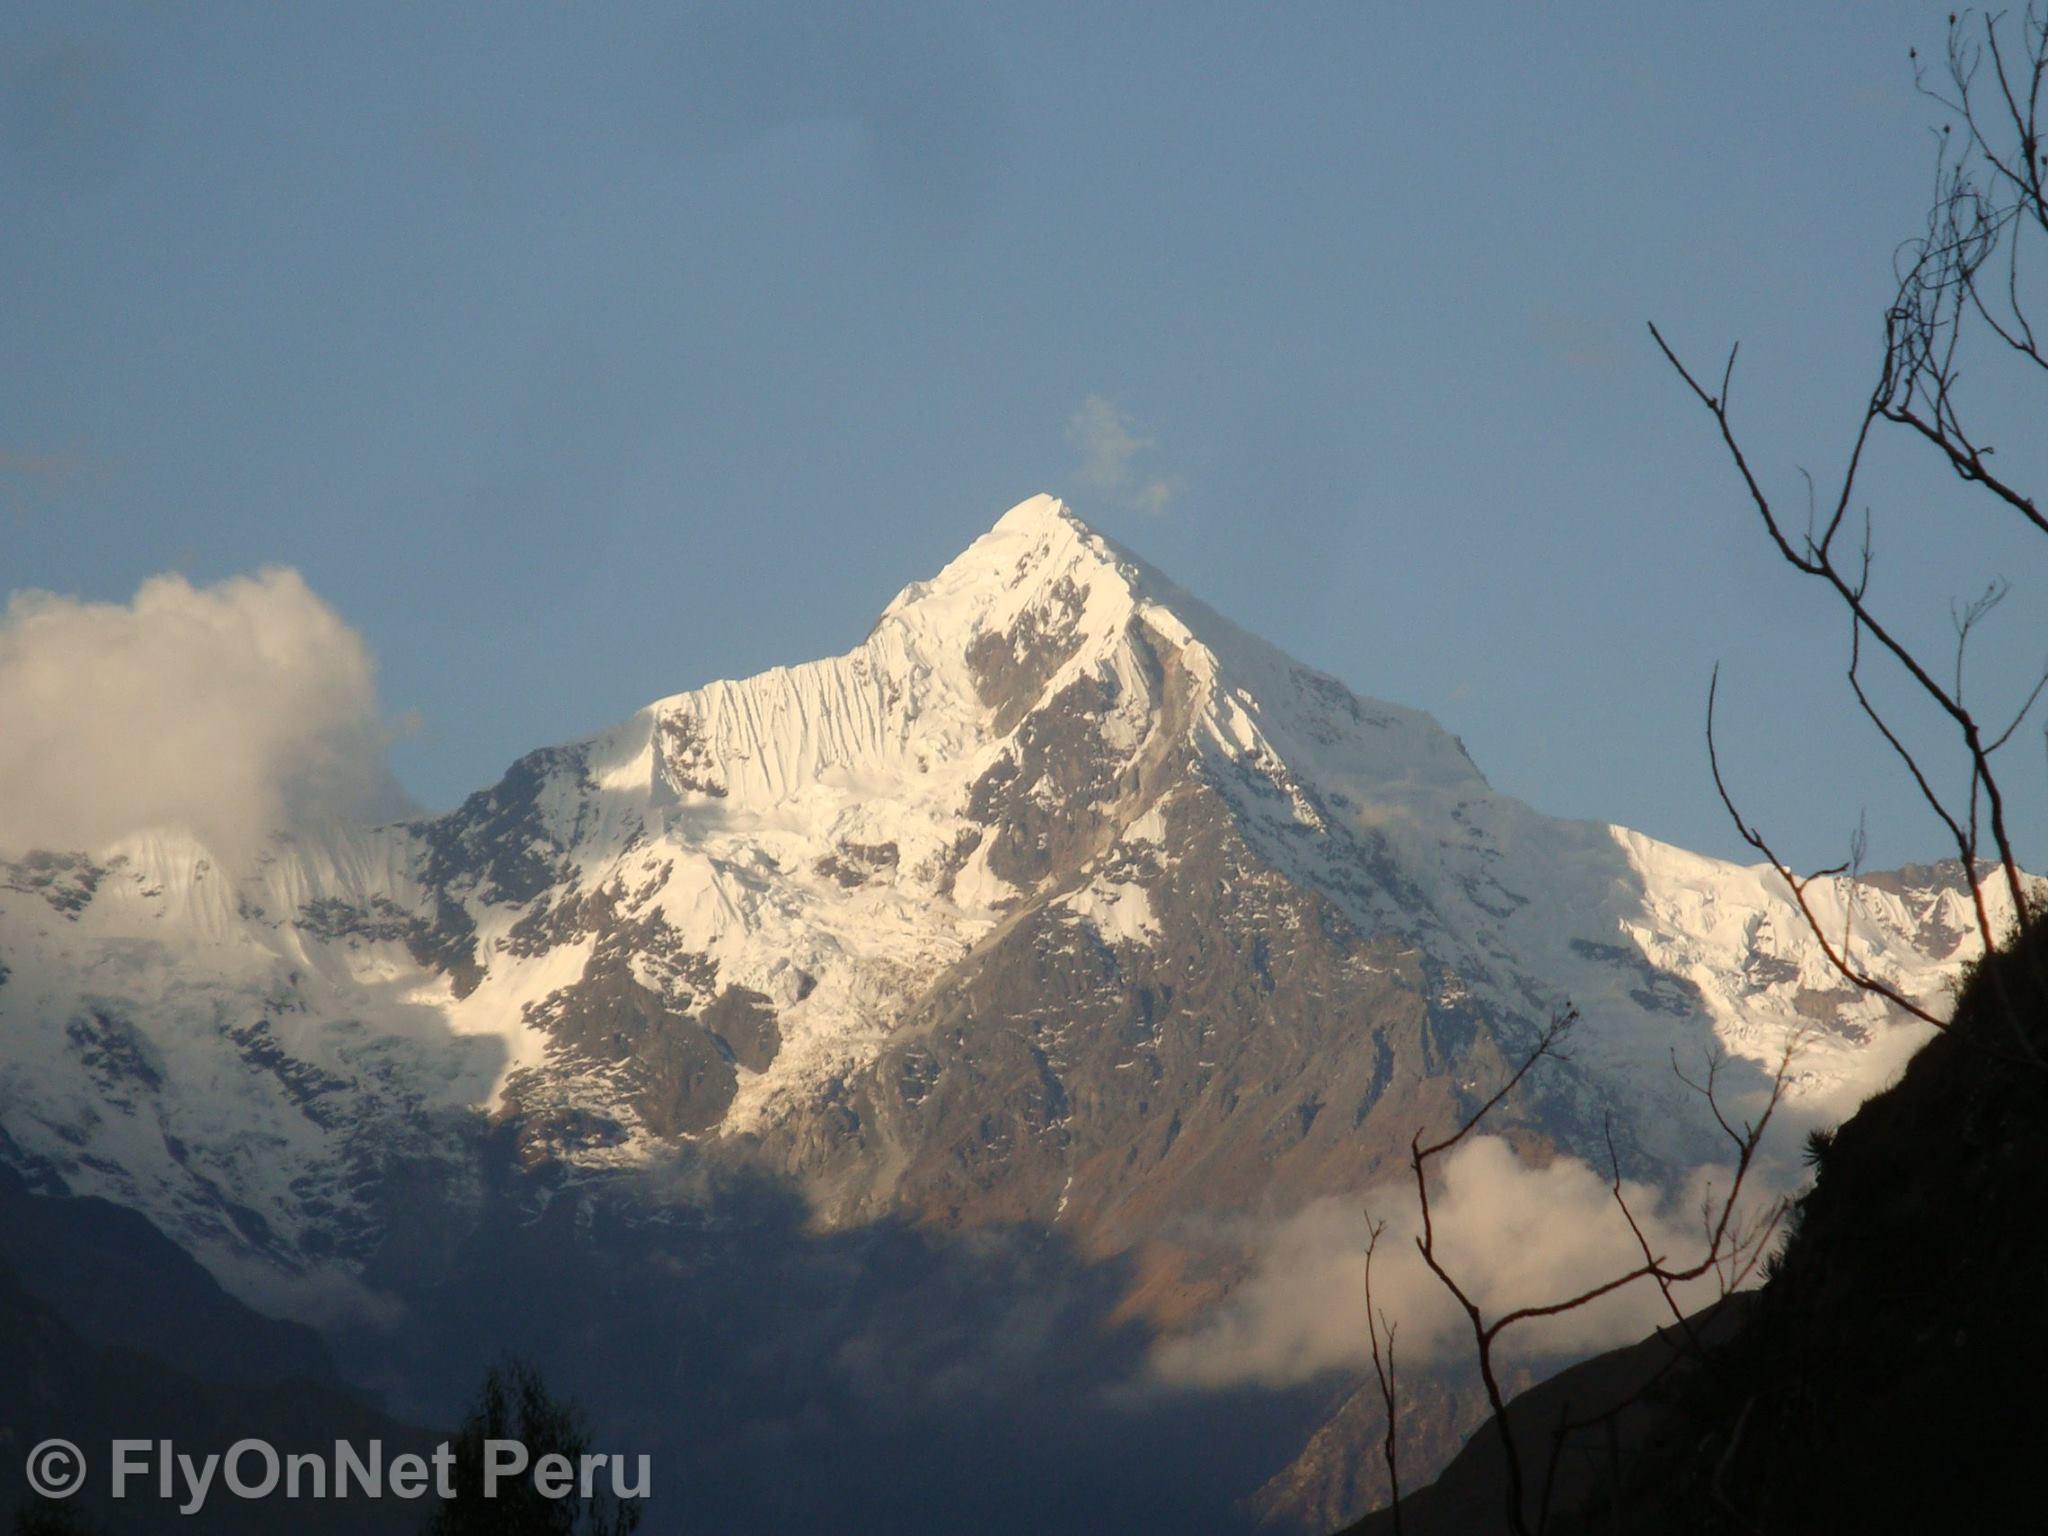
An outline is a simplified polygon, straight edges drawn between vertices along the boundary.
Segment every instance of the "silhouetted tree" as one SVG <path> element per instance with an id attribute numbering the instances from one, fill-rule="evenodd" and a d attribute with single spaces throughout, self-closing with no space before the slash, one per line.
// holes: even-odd
<path id="1" fill-rule="evenodd" d="M 2002 575 L 1972 601 L 1954 605 L 1955 651 L 1939 660 L 1916 651 L 1888 610 L 1873 599 L 1870 518 L 1856 509 L 1866 452 L 1876 434 L 1897 430 L 1945 463 L 1961 483 L 2029 530 L 2048 537 L 2048 510 L 2012 478 L 1976 425 L 1984 396 L 1965 388 L 1966 361 L 2003 359 L 2010 375 L 2048 390 L 2047 298 L 2035 263 L 2048 232 L 2048 148 L 2043 111 L 2048 91 L 2048 0 L 2033 0 L 2022 15 L 1951 15 L 1943 61 L 1934 75 L 1913 55 L 1916 84 L 1947 113 L 1925 231 L 1902 248 L 1897 290 L 1884 315 L 1879 365 L 1842 473 L 1824 497 L 1811 480 L 1803 520 L 1788 518 L 1753 466 L 1733 423 L 1730 405 L 1736 350 L 1711 390 L 1683 363 L 1653 323 L 1653 341 L 1712 419 L 1749 500 L 1780 557 L 1839 607 L 1849 627 L 1847 682 L 1856 703 L 1951 838 L 1970 893 L 1993 998 L 1978 1008 L 1999 1024 L 1968 1031 L 1967 1045 L 2042 1067 L 2038 997 L 2048 992 L 2038 943 L 1997 951 L 2048 912 L 2015 853 L 2008 788 L 1995 769 L 2048 685 L 2046 670 L 2002 714 L 1986 715 L 1964 686 L 1969 639 L 2008 594 Z M 1439 1258 L 1430 1208 L 1429 1164 L 1461 1142 L 1564 1037 L 1570 1018 L 1559 1018 L 1497 1093 L 1447 1138 L 1410 1143 L 1424 1261 L 1465 1313 L 1505 1464 L 1507 1528 L 1524 1536 L 1548 1524 L 1556 1459 L 1568 1433 L 1598 1419 L 1558 1424 L 1543 1487 L 1533 1489 L 1493 1362 L 1496 1342 L 1514 1324 L 1575 1310 L 1628 1285 L 1651 1281 L 1660 1288 L 1693 1358 L 1704 1358 L 1673 1293 L 1676 1283 L 1716 1273 L 1724 1295 L 1754 1274 L 1787 1208 L 1778 1203 L 1745 1230 L 1736 1201 L 1785 1084 L 1792 1053 L 1780 1065 L 1769 1104 L 1754 1122 L 1732 1122 L 1717 1100 L 1714 1070 L 1695 1082 L 1736 1151 L 1735 1179 L 1725 1198 L 1708 1209 L 1703 1257 L 1682 1266 L 1656 1254 L 1623 1197 L 1618 1168 L 1611 1188 L 1643 1262 L 1584 1292 L 1489 1317 Z M 1736 805 L 1723 776 L 1712 725 L 1718 675 L 1708 693 L 1707 738 L 1715 785 L 1739 832 L 1782 876 L 1829 960 L 1850 982 L 1939 1029 L 1949 1021 L 1858 965 L 1851 931 L 1828 931 L 1808 895 L 1817 880 L 1858 877 L 1860 845 L 1842 865 L 1801 877 Z M 1872 696 L 1866 669 L 1884 663 L 1945 722 L 1966 786 L 1948 794 L 1903 729 Z M 1389 1424 L 1384 1452 L 1391 1480 L 1396 1466 L 1392 1321 L 1376 1315 L 1367 1296 L 1373 1361 Z M 1809 1163 L 1826 1160 L 1833 1138 L 1823 1131 L 1808 1139 Z M 1999 890 L 2012 911 L 2011 927 L 1996 922 L 1987 890 Z M 1751 1528 L 1713 1484 L 1731 1528 Z M 2048 444 L 2048 413 L 2041 414 L 2030 441 Z M 2032 968 L 2021 987 L 2006 973 L 2020 963 Z M 1400 1488 L 1394 1481 L 1394 1528 L 1400 1530 Z M 1741 1443 L 1742 1422 L 1735 1424 L 1727 1454 Z M 1968 373 L 1973 386 L 1995 369 Z"/>
<path id="2" fill-rule="evenodd" d="M 425 1526 L 426 1536 L 626 1536 L 638 1528 L 642 1512 L 638 1503 L 613 1497 L 609 1470 L 599 1475 L 588 1499 L 576 1485 L 553 1497 L 540 1493 L 532 1474 L 545 1456 L 556 1455 L 578 1470 L 591 1445 L 576 1407 L 553 1399 L 534 1367 L 516 1361 L 488 1371 L 479 1397 L 455 1441 L 454 1496 L 441 1504 Z M 487 1445 L 492 1441 L 520 1443 L 529 1455 L 525 1471 L 499 1479 L 494 1497 L 486 1497 Z"/>
<path id="3" fill-rule="evenodd" d="M 1823 498 L 1810 478 L 1803 520 L 1795 525 L 1755 471 L 1732 422 L 1730 396 L 1737 351 L 1731 350 L 1716 390 L 1701 383 L 1652 324 L 1654 342 L 1716 424 L 1721 441 L 1778 555 L 1840 608 L 1850 628 L 1847 682 L 1859 707 L 1949 835 L 1969 885 L 1980 938 L 1987 954 L 2005 939 L 1986 899 L 1987 884 L 2003 887 L 2017 930 L 2040 902 L 2014 853 L 2008 792 L 1994 768 L 2048 685 L 2048 670 L 2005 712 L 1988 716 L 1965 687 L 1969 639 L 2009 592 L 2002 574 L 1972 600 L 1952 605 L 1956 636 L 1953 656 L 1937 658 L 1914 649 L 1889 610 L 1872 596 L 1871 517 L 1856 514 L 1867 450 L 1877 434 L 1897 429 L 1931 453 L 2002 515 L 2048 537 L 2048 511 L 2013 480 L 1978 427 L 1986 378 L 2048 389 L 2048 354 L 2035 323 L 2045 296 L 2036 262 L 2048 230 L 2048 143 L 2043 136 L 2044 92 L 2048 92 L 2048 7 L 2035 0 L 2016 21 L 2004 14 L 1951 16 L 1939 75 L 1913 54 L 1916 84 L 1946 112 L 1926 228 L 1902 248 L 1898 288 L 1884 315 L 1878 367 L 1842 472 Z M 1784 878 L 1829 960 L 1849 981 L 1938 1028 L 1946 1020 L 1857 965 L 1850 932 L 1830 933 L 1807 898 L 1814 880 L 1856 877 L 1860 845 L 1845 863 L 1804 877 L 1796 875 L 1734 801 L 1723 777 L 1713 734 L 1715 686 L 1709 686 L 1707 733 L 1715 784 L 1739 832 Z M 1874 699 L 1865 679 L 1873 658 L 1883 664 L 1944 721 L 1967 781 L 1960 793 L 1936 788 L 1944 774 Z M 2037 1044 L 2021 1031 L 2006 1046 L 2019 1059 L 2042 1066 Z M 2042 413 L 2029 434 L 2034 445 L 2048 440 L 2048 413 Z"/>
<path id="4" fill-rule="evenodd" d="M 1789 1041 L 1772 1081 L 1770 1094 L 1753 1121 L 1732 1121 L 1719 1095 L 1719 1061 L 1711 1059 L 1702 1078 L 1690 1078 L 1673 1062 L 1681 1081 L 1699 1093 L 1733 1149 L 1734 1163 L 1726 1189 L 1702 1205 L 1699 1251 L 1687 1261 L 1656 1252 L 1626 1197 L 1618 1155 L 1609 1136 L 1610 1195 L 1640 1254 L 1640 1261 L 1572 1294 L 1532 1301 L 1492 1317 L 1441 1255 L 1428 1175 L 1434 1162 L 1465 1142 L 1543 1060 L 1558 1056 L 1578 1014 L 1567 1008 L 1555 1015 L 1534 1046 L 1495 1092 L 1452 1132 L 1426 1144 L 1421 1130 L 1411 1140 L 1410 1163 L 1421 1227 L 1416 1243 L 1425 1265 L 1465 1315 L 1472 1339 L 1475 1360 L 1503 1457 L 1507 1528 L 1520 1536 L 1535 1536 L 1546 1520 L 1559 1453 L 1570 1436 L 1628 1406 L 1611 1404 L 1587 1419 L 1562 1418 L 1554 1428 L 1543 1483 L 1532 1490 L 1527 1453 L 1510 1415 L 1497 1361 L 1501 1339 L 1512 1328 L 1572 1313 L 1631 1287 L 1650 1283 L 1660 1291 L 1682 1345 L 1670 1362 L 1704 1355 L 1677 1297 L 1677 1287 L 1713 1276 L 1722 1300 L 1748 1283 L 1767 1253 L 1789 1202 L 1779 1197 L 1755 1213 L 1744 1210 L 1745 1187 L 1786 1086 L 1799 1041 Z M 1394 1528 L 1402 1530 L 1397 1439 L 1398 1386 L 1392 1351 L 1395 1321 L 1375 1315 L 1370 1289 L 1372 1260 L 1383 1225 L 1371 1223 L 1366 1257 L 1367 1311 L 1375 1374 L 1387 1420 L 1382 1453 L 1389 1470 Z M 1656 1383 L 1653 1376 L 1629 1401 Z"/>

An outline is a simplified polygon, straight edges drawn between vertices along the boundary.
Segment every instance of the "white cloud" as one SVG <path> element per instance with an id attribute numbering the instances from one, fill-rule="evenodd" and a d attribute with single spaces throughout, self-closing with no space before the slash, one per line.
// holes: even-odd
<path id="1" fill-rule="evenodd" d="M 1256 1270 L 1202 1325 L 1157 1347 L 1152 1364 L 1160 1378 L 1183 1385 L 1294 1384 L 1331 1369 L 1364 1370 L 1370 1362 L 1365 1290 L 1366 1208 L 1388 1223 L 1373 1257 L 1374 1303 L 1398 1328 L 1398 1359 L 1403 1368 L 1472 1356 L 1468 1321 L 1417 1253 L 1418 1216 L 1412 1183 L 1403 1180 L 1359 1198 L 1328 1198 L 1313 1203 L 1278 1225 L 1260 1245 Z M 1523 1164 L 1504 1140 L 1482 1136 L 1448 1154 L 1432 1184 L 1432 1214 L 1439 1257 L 1489 1316 L 1574 1295 L 1638 1265 L 1642 1255 L 1603 1177 L 1575 1158 L 1559 1157 L 1540 1170 Z M 1519 1358 L 1588 1353 L 1637 1340 L 1671 1316 L 1657 1288 L 1646 1280 L 1562 1317 L 1515 1325 L 1502 1336 L 1502 1348 Z M 1669 1202 L 1650 1187 L 1626 1182 L 1622 1191 L 1657 1254 L 1679 1268 L 1696 1263 L 1706 1250 L 1700 1206 L 1710 1187 L 1727 1190 L 1727 1170 L 1701 1168 Z M 1710 1274 L 1677 1293 L 1688 1312 L 1712 1300 L 1719 1288 Z"/>
<path id="2" fill-rule="evenodd" d="M 94 849 L 144 829 L 180 828 L 195 834 L 223 859 L 245 858 L 271 829 L 330 818 L 375 819 L 403 813 L 407 804 L 385 761 L 390 734 L 379 715 L 371 659 L 359 635 L 287 568 L 197 588 L 176 574 L 145 581 L 130 604 L 92 603 L 41 592 L 15 593 L 0 620 L 0 848 Z"/>
<path id="3" fill-rule="evenodd" d="M 1067 439 L 1082 455 L 1074 476 L 1082 487 L 1128 508 L 1153 516 L 1162 516 L 1180 487 L 1178 481 L 1156 469 L 1157 443 L 1136 434 L 1130 421 L 1113 401 L 1091 394 L 1068 421 Z"/>

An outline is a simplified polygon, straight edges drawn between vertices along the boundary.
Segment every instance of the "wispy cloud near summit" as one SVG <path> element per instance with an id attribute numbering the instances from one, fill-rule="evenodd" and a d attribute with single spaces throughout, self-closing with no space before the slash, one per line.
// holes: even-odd
<path id="1" fill-rule="evenodd" d="M 1153 516 L 1162 516 L 1181 486 L 1178 480 L 1160 469 L 1156 441 L 1138 435 L 1131 421 L 1116 403 L 1100 395 L 1090 395 L 1068 421 L 1067 439 L 1082 455 L 1074 476 L 1082 487 L 1115 504 Z"/>

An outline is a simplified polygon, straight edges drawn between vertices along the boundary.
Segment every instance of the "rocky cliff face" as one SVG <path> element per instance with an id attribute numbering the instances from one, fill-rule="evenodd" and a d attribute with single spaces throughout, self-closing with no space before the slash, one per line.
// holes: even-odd
<path id="1" fill-rule="evenodd" d="M 280 837 L 255 867 L 228 869 L 172 835 L 0 865 L 0 1156 L 45 1187 L 102 1195 L 143 1211 L 240 1290 L 303 1313 L 366 1304 L 361 1279 L 431 1272 L 438 1243 L 505 1189 L 529 1203 L 647 1166 L 743 1165 L 793 1183 L 828 1226 L 902 1215 L 947 1227 L 1016 1222 L 1060 1229 L 1086 1254 L 1134 1256 L 1133 1307 L 1169 1325 L 1230 1284 L 1231 1273 L 1180 1240 L 1190 1226 L 1369 1183 L 1418 1126 L 1446 1122 L 1485 1094 L 1567 999 L 1584 1015 L 1573 1063 L 1507 1107 L 1500 1125 L 1525 1147 L 1594 1150 L 1611 1111 L 1638 1172 L 1690 1162 L 1711 1143 L 1668 1058 L 1720 1047 L 1751 1067 L 1772 1063 L 1794 1029 L 1811 1033 L 1794 1092 L 1842 1113 L 1885 1078 L 1919 1035 L 1838 981 L 1775 878 L 1606 826 L 1553 820 L 1493 792 L 1458 742 L 1421 713 L 1363 698 L 1243 633 L 1044 497 L 1019 505 L 934 579 L 907 587 L 848 655 L 663 699 L 595 739 L 533 753 L 450 814 L 410 825 Z M 1966 895 L 1951 871 L 1911 870 L 1861 888 L 1854 928 L 1869 965 L 1911 994 L 1934 1000 L 1975 948 Z"/>

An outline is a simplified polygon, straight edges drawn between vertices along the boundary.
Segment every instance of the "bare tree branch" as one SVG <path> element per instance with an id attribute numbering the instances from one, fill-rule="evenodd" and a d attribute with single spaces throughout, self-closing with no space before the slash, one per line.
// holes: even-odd
<path id="1" fill-rule="evenodd" d="M 1707 737 L 1710 766 L 1718 794 L 1743 840 L 1763 856 L 1787 886 L 1830 964 L 1853 985 L 1882 997 L 1910 1015 L 1937 1028 L 1946 1028 L 1946 1021 L 1880 979 L 1853 966 L 1844 948 L 1838 948 L 1821 922 L 1807 894 L 1812 881 L 1846 873 L 1847 865 L 1837 866 L 1802 879 L 1774 851 L 1756 827 L 1745 819 L 1736 805 L 1722 775 L 1713 726 L 1719 671 L 1716 667 L 1710 685 L 1707 709 Z"/>
<path id="2" fill-rule="evenodd" d="M 1422 1224 L 1416 1243 L 1424 1263 L 1465 1314 L 1506 1469 L 1509 1527 L 1519 1536 L 1531 1536 L 1523 1460 L 1499 1377 L 1495 1353 L 1503 1332 L 1519 1324 L 1570 1313 L 1647 1279 L 1671 1296 L 1668 1288 L 1716 1273 L 1723 1293 L 1748 1276 L 1779 1223 L 1783 1206 L 1756 1229 L 1744 1231 L 1737 1215 L 1742 1190 L 1786 1087 L 1797 1041 L 1789 1042 L 1774 1076 L 1768 1102 L 1756 1119 L 1736 1131 L 1716 1093 L 1718 1062 L 1711 1063 L 1703 1091 L 1714 1117 L 1736 1145 L 1736 1162 L 1727 1193 L 1707 1214 L 1704 1253 L 1696 1262 L 1678 1267 L 1652 1250 L 1624 1199 L 1619 1203 L 1644 1256 L 1643 1262 L 1561 1299 L 1521 1306 L 1490 1319 L 1474 1297 L 1450 1271 L 1439 1252 L 1428 1184 L 1428 1162 L 1458 1145 L 1545 1057 L 1551 1055 L 1578 1016 L 1569 1008 L 1556 1015 L 1535 1046 L 1498 1091 L 1451 1135 L 1424 1146 L 1420 1129 L 1411 1140 L 1410 1164 Z M 1547 1492 L 1539 1513 L 1539 1524 L 1547 1520 Z M 1614 1192 L 1621 1197 L 1618 1168 Z"/>
<path id="3" fill-rule="evenodd" d="M 1377 1309 L 1372 1282 L 1373 1261 L 1386 1224 L 1367 1213 L 1368 1238 L 1365 1256 L 1364 1291 L 1372 1361 L 1385 1417 L 1382 1453 L 1388 1474 L 1395 1536 L 1403 1532 L 1402 1498 L 1398 1463 L 1398 1401 L 1395 1350 L 1396 1324 Z M 1383 1360 L 1381 1338 L 1383 1332 L 1385 1340 Z"/>

